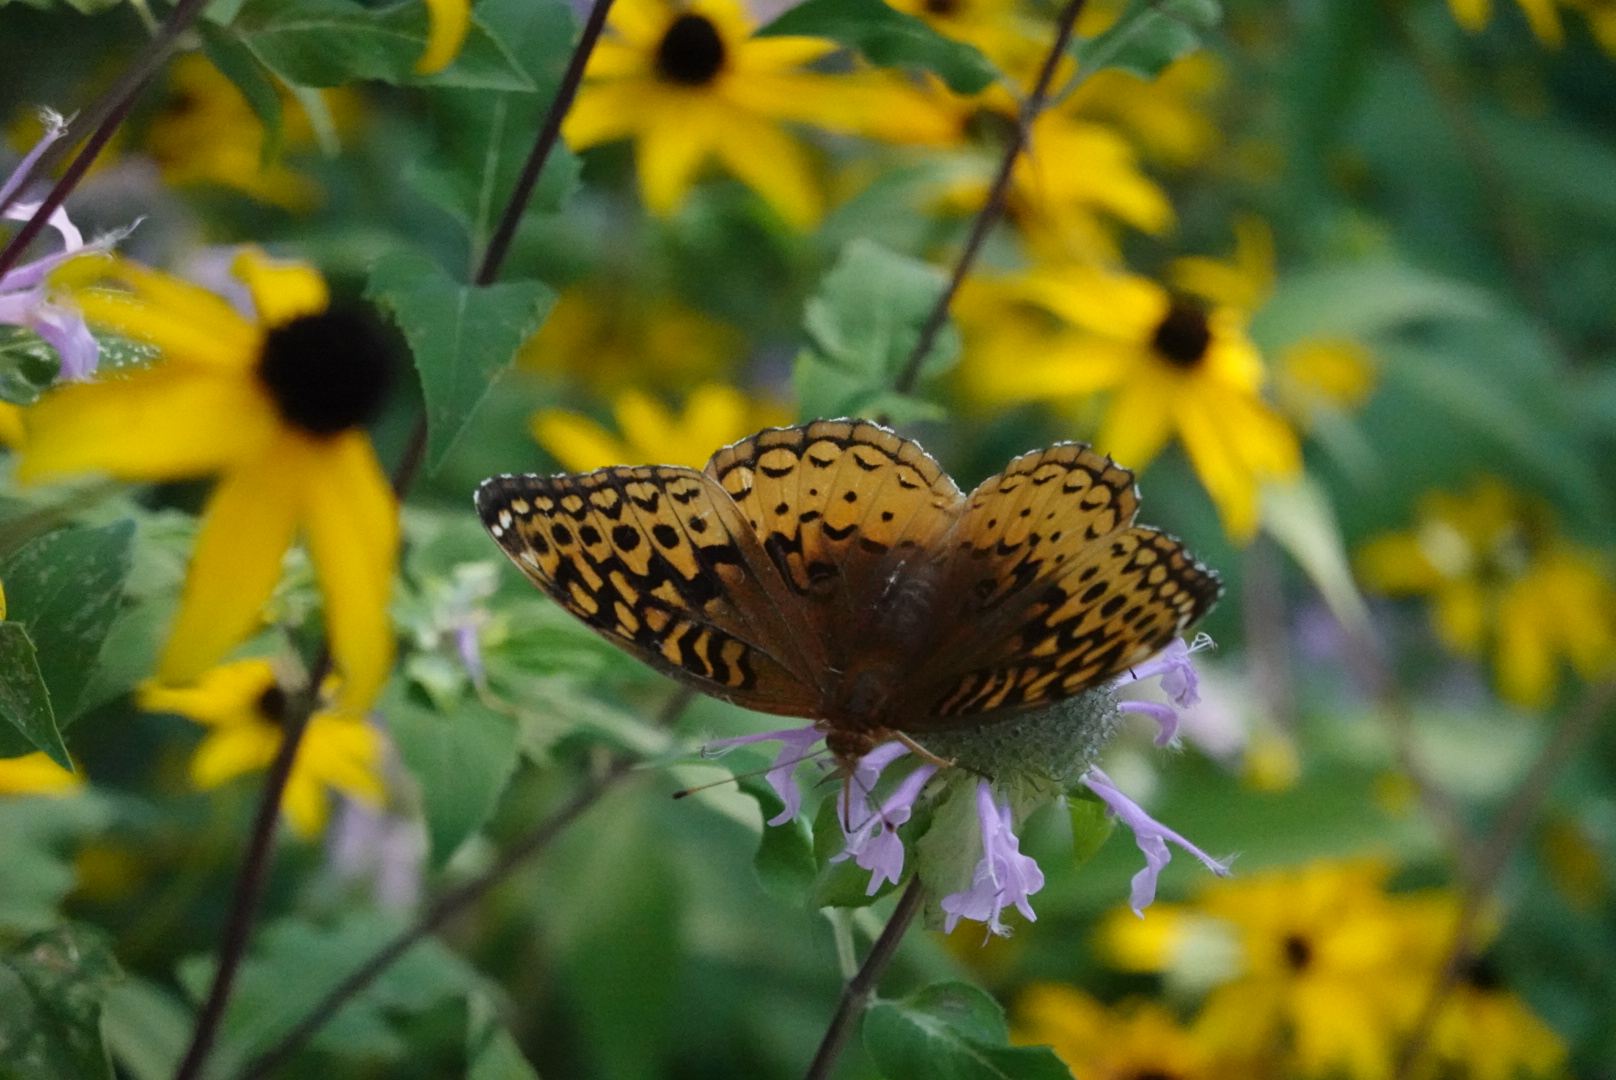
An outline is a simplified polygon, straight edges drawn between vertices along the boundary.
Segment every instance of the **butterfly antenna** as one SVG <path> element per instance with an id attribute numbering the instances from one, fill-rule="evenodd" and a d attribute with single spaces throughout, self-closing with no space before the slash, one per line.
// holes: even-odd
<path id="1" fill-rule="evenodd" d="M 787 762 L 777 762 L 767 766 L 731 776 L 705 784 L 679 790 L 672 794 L 673 799 L 678 800 L 703 791 L 770 772 L 780 765 L 795 765 L 818 756 L 824 752 L 822 750 L 805 754 Z"/>

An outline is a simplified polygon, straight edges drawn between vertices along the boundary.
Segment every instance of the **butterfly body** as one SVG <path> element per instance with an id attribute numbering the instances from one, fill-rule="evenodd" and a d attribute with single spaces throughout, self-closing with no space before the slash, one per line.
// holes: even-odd
<path id="1" fill-rule="evenodd" d="M 917 444 L 866 420 L 836 420 L 767 430 L 716 452 L 703 472 L 670 466 L 621 467 L 574 475 L 494 477 L 477 490 L 478 510 L 494 539 L 536 585 L 599 633 L 651 665 L 707 693 L 760 711 L 812 719 L 826 732 L 829 749 L 845 764 L 889 737 L 989 722 L 1087 690 L 1156 652 L 1209 610 L 1221 590 L 1216 577 L 1166 534 L 1132 524 L 1138 501 L 1131 474 L 1078 443 L 1025 454 L 967 496 Z"/>

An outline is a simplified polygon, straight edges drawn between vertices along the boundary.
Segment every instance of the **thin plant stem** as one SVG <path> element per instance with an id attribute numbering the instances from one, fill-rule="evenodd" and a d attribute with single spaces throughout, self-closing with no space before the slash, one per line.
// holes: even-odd
<path id="1" fill-rule="evenodd" d="M 454 916 L 474 904 L 528 860 L 543 851 L 562 831 L 632 773 L 636 761 L 631 755 L 617 755 L 544 822 L 507 849 L 486 871 L 439 896 L 419 919 L 387 943 L 312 1006 L 295 1025 L 272 1046 L 249 1061 L 237 1075 L 236 1080 L 261 1080 L 287 1061 L 347 1003 L 375 981 L 414 946 L 441 928 Z M 658 727 L 670 726 L 696 694 L 688 687 L 679 687 L 662 708 L 656 721 Z"/>
<path id="2" fill-rule="evenodd" d="M 1498 815 L 1474 861 L 1474 874 L 1465 891 L 1445 958 L 1410 1039 L 1403 1048 L 1394 1080 L 1405 1080 L 1415 1074 L 1441 1012 L 1471 962 L 1475 961 L 1476 932 L 1480 918 L 1517 848 L 1525 838 L 1559 774 L 1572 759 L 1616 703 L 1616 677 L 1610 677 L 1592 686 L 1552 735 L 1507 804 Z"/>
<path id="3" fill-rule="evenodd" d="M 1056 38 L 1045 58 L 1032 91 L 1023 102 L 985 203 L 974 220 L 965 244 L 947 284 L 923 323 L 914 348 L 894 384 L 894 389 L 902 395 L 912 391 L 948 317 L 952 301 L 979 255 L 987 236 L 1003 214 L 1016 161 L 1028 141 L 1031 126 L 1046 105 L 1054 76 L 1071 40 L 1076 22 L 1085 5 L 1085 0 L 1069 0 L 1059 19 Z"/>
<path id="4" fill-rule="evenodd" d="M 132 108 L 136 99 L 168 57 L 180 36 L 194 24 L 208 0 L 180 0 L 131 64 L 105 93 L 69 125 L 68 131 L 34 163 L 29 175 L 45 175 L 65 158 L 87 127 L 94 133 L 63 175 L 58 179 L 38 209 L 0 253 L 0 276 L 19 262 L 22 253 L 44 227 L 51 213 L 63 204 Z M 24 191 L 31 176 L 23 176 L 8 203 Z"/>
<path id="5" fill-rule="evenodd" d="M 915 874 L 902 895 L 891 917 L 855 975 L 846 983 L 836 1011 L 805 1075 L 805 1080 L 828 1080 L 841 1053 L 852 1034 L 855 1023 L 867 1006 L 882 975 L 893 959 L 905 934 L 922 907 L 925 891 L 921 879 Z"/>
<path id="6" fill-rule="evenodd" d="M 613 0 L 595 0 L 576 47 L 507 205 L 484 253 L 475 284 L 486 286 L 495 281 L 544 166 L 559 139 L 561 125 L 581 83 L 587 63 L 604 29 Z"/>
<path id="7" fill-rule="evenodd" d="M 191 1042 L 177 1072 L 175 1080 L 196 1080 L 209 1056 L 233 988 L 235 976 L 246 954 L 266 880 L 284 789 L 315 703 L 318 687 L 330 665 L 328 650 L 322 645 L 321 662 L 316 664 L 311 693 L 285 721 L 282 741 L 264 781 L 249 843 L 237 881 L 220 949 L 214 981 L 198 1015 Z M 503 211 L 500 227 L 482 261 L 477 284 L 488 284 L 496 279 L 516 227 L 532 194 L 533 186 L 557 140 L 561 121 L 573 98 L 589 56 L 601 32 L 611 0 L 599 0 L 575 50 L 566 75 L 542 123 L 524 170 Z M 425 415 L 418 417 L 392 480 L 395 494 L 401 500 L 416 480 L 426 443 L 427 429 Z"/>
<path id="8" fill-rule="evenodd" d="M 277 830 L 281 799 L 296 758 L 301 739 L 318 702 L 320 685 L 332 667 L 329 651 L 323 647 L 319 658 L 313 666 L 307 686 L 297 695 L 282 722 L 282 738 L 275 757 L 266 773 L 241 871 L 236 880 L 212 983 L 193 1028 L 192 1038 L 176 1074 L 176 1080 L 193 1080 L 200 1075 L 210 1053 L 249 943 L 268 876 L 270 857 Z"/>

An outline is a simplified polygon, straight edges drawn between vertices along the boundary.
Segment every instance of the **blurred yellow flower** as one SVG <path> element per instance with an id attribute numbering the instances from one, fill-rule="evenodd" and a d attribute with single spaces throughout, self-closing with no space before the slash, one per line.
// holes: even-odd
<path id="1" fill-rule="evenodd" d="M 52 796 L 72 794 L 85 786 L 82 776 L 69 771 L 52 760 L 42 751 L 17 757 L 0 759 L 0 796 L 30 796 L 39 795 Z"/>
<path id="2" fill-rule="evenodd" d="M 603 282 L 569 286 L 562 293 L 541 328 L 523 345 L 517 360 L 524 368 L 550 374 L 569 374 L 595 389 L 610 389 L 629 383 L 678 388 L 725 373 L 744 353 L 747 341 L 737 329 L 663 296 L 646 296 L 642 291 Z"/>
<path id="3" fill-rule="evenodd" d="M 1088 1080 L 1206 1080 L 1228 1075 L 1215 1068 L 1211 1054 L 1192 1032 L 1183 1028 L 1167 1010 L 1152 1002 L 1133 1001 L 1111 1009 L 1073 986 L 1037 982 L 1024 991 L 1016 1003 L 1012 1042 L 1023 1045 L 1050 1045 L 1075 1076 Z"/>
<path id="4" fill-rule="evenodd" d="M 1118 222 L 1157 236 L 1173 225 L 1173 210 L 1163 190 L 1138 168 L 1136 155 L 1125 139 L 1107 126 L 1048 111 L 1035 120 L 1030 131 L 1027 150 L 1017 158 L 1006 202 L 1007 215 L 1017 226 L 1031 251 L 1044 259 L 1114 263 L 1120 258 L 1114 224 Z M 942 208 L 947 213 L 974 214 L 986 199 L 1000 156 L 995 152 L 961 155 L 959 172 L 942 193 Z"/>
<path id="5" fill-rule="evenodd" d="M 1483 478 L 1466 496 L 1434 491 L 1421 500 L 1415 528 L 1374 538 L 1358 553 L 1358 571 L 1367 587 L 1395 596 L 1425 595 L 1431 597 L 1433 626 L 1441 641 L 1460 655 L 1480 656 L 1491 644 L 1501 692 L 1511 700 L 1526 707 L 1544 707 L 1552 698 L 1563 657 L 1584 680 L 1602 677 L 1616 662 L 1616 585 L 1604 559 L 1557 536 L 1545 508 L 1531 504 L 1494 478 Z"/>
<path id="6" fill-rule="evenodd" d="M 1019 84 L 1029 85 L 1048 50 L 1053 31 L 1046 23 L 1036 20 L 1015 0 L 886 0 L 891 7 L 922 20 L 940 35 L 971 44 Z"/>
<path id="7" fill-rule="evenodd" d="M 633 136 L 641 195 L 649 211 L 662 217 L 675 212 L 706 161 L 714 157 L 793 226 L 806 229 L 817 221 L 824 207 L 809 152 L 781 127 L 781 122 L 801 122 L 848 134 L 906 135 L 906 142 L 943 142 L 956 137 L 956 126 L 947 109 L 887 72 L 866 71 L 834 75 L 802 70 L 803 66 L 836 50 L 834 41 L 802 37 L 751 38 L 752 22 L 738 0 L 696 0 L 683 6 L 666 0 L 617 0 L 609 19 L 613 36 L 600 42 L 589 62 L 585 82 L 562 130 L 575 150 Z"/>
<path id="8" fill-rule="evenodd" d="M 169 93 L 147 129 L 143 147 L 157 164 L 164 181 L 170 185 L 213 184 L 233 188 L 258 201 L 296 211 L 310 210 L 320 202 L 322 192 L 313 179 L 278 160 L 265 160 L 264 147 L 266 129 L 242 94 L 202 53 L 189 53 L 176 59 L 169 70 Z M 289 94 L 282 93 L 283 146 L 294 149 L 309 148 L 315 144 L 314 127 L 299 101 Z M 357 100 L 349 90 L 321 91 L 339 131 L 352 127 L 357 117 Z"/>
<path id="9" fill-rule="evenodd" d="M 13 450 L 20 449 L 25 439 L 25 431 L 22 408 L 7 402 L 0 402 L 0 443 Z"/>
<path id="10" fill-rule="evenodd" d="M 1594 38 L 1604 52 L 1611 57 L 1616 57 L 1616 3 L 1611 0 L 1561 0 L 1565 5 L 1582 13 Z"/>
<path id="11" fill-rule="evenodd" d="M 325 598 L 325 621 L 346 707 L 362 711 L 374 698 L 390 673 L 394 644 L 387 608 L 398 542 L 396 503 L 364 428 L 387 394 L 391 359 L 368 325 L 354 314 L 328 310 L 327 286 L 314 268 L 246 251 L 235 264 L 255 303 L 257 318 L 247 319 L 220 297 L 179 279 L 124 261 L 109 262 L 105 280 L 121 287 L 84 289 L 76 297 L 88 321 L 160 348 L 162 362 L 131 374 L 57 388 L 27 412 L 27 444 L 16 473 L 25 482 L 100 470 L 124 479 L 165 480 L 219 474 L 201 524 L 179 610 L 157 676 L 167 684 L 196 681 L 260 625 L 261 611 L 280 577 L 283 554 L 302 530 Z"/>
<path id="12" fill-rule="evenodd" d="M 433 74 L 444 69 L 458 56 L 470 28 L 471 20 L 471 0 L 425 0 L 429 17 L 429 33 L 426 45 L 413 69 L 419 74 Z"/>
<path id="13" fill-rule="evenodd" d="M 1294 1071 L 1306 1077 L 1345 1076 L 1357 1080 L 1390 1080 L 1399 1040 L 1417 1014 L 1434 976 L 1429 947 L 1409 954 L 1413 931 L 1430 928 L 1423 910 L 1402 910 L 1383 890 L 1391 868 L 1378 862 L 1320 862 L 1291 870 L 1269 870 L 1209 886 L 1189 912 L 1227 925 L 1240 945 L 1237 975 L 1210 993 L 1194 1028 L 1214 1051 L 1234 1061 L 1261 1062 L 1283 1046 Z M 1162 970 L 1172 955 L 1151 956 L 1135 943 L 1119 946 L 1101 941 L 1112 956 L 1133 959 L 1137 970 Z M 1120 914 L 1105 925 L 1112 935 L 1127 921 Z"/>
<path id="14" fill-rule="evenodd" d="M 192 686 L 170 687 L 147 682 L 139 688 L 138 702 L 142 710 L 180 714 L 209 728 L 190 762 L 192 784 L 205 791 L 239 776 L 268 767 L 281 745 L 286 697 L 268 660 L 255 659 L 226 664 L 206 672 Z M 282 809 L 291 828 L 304 839 L 320 834 L 329 815 L 328 787 L 367 805 L 380 806 L 386 792 L 378 774 L 381 760 L 381 736 L 357 712 L 318 710 L 310 718 L 286 786 Z"/>
<path id="15" fill-rule="evenodd" d="M 1223 84 L 1223 70 L 1211 52 L 1197 51 L 1173 62 L 1151 81 L 1119 68 L 1098 70 L 1084 80 L 1062 106 L 1062 112 L 1080 119 L 1095 120 L 1113 125 L 1133 138 L 1149 158 L 1181 169 L 1200 162 L 1220 139 L 1218 127 L 1207 114 L 1207 102 Z"/>
<path id="16" fill-rule="evenodd" d="M 555 408 L 540 410 L 532 419 L 532 435 L 566 470 L 582 472 L 611 465 L 668 464 L 702 468 L 715 450 L 763 427 L 789 421 L 783 411 L 753 404 L 742 392 L 725 384 L 711 383 L 696 387 L 687 398 L 682 415 L 676 415 L 657 399 L 637 389 L 624 390 L 613 401 L 613 415 L 621 436 L 614 435 L 589 417 Z"/>
<path id="17" fill-rule="evenodd" d="M 1515 0 L 1536 37 L 1546 45 L 1557 47 L 1563 42 L 1563 30 L 1555 0 Z M 1492 0 L 1448 0 L 1448 5 L 1455 20 L 1468 31 L 1477 32 L 1485 28 L 1491 18 Z"/>
<path id="18" fill-rule="evenodd" d="M 992 402 L 1080 399 L 1103 392 L 1110 396 L 1094 445 L 1131 469 L 1144 469 L 1175 435 L 1219 512 L 1228 534 L 1239 543 L 1250 539 L 1258 525 L 1258 493 L 1263 483 L 1291 479 L 1301 472 L 1300 448 L 1290 426 L 1261 396 L 1266 375 L 1260 355 L 1245 333 L 1246 313 L 1229 306 L 1208 307 L 1188 297 L 1173 295 L 1149 279 L 1075 264 L 1038 266 L 1008 283 L 1006 291 L 1057 316 L 1067 324 L 1029 355 L 1024 320 L 1016 334 L 996 334 L 991 326 L 966 329 L 966 340 L 976 345 L 965 357 L 969 390 Z"/>
<path id="19" fill-rule="evenodd" d="M 1429 1050 L 1430 1066 L 1422 1076 L 1437 1078 L 1461 1077 L 1467 1080 L 1519 1080 L 1523 1077 L 1566 1077 L 1566 1043 L 1517 996 L 1499 986 L 1497 976 L 1486 959 L 1471 965 L 1459 982 L 1434 1024 Z"/>
<path id="20" fill-rule="evenodd" d="M 1278 398 L 1289 414 L 1306 424 L 1322 409 L 1353 409 L 1365 403 L 1376 386 L 1377 360 L 1373 353 L 1359 342 L 1345 338 L 1307 338 L 1293 343 L 1280 351 L 1276 367 L 1276 387 Z"/>

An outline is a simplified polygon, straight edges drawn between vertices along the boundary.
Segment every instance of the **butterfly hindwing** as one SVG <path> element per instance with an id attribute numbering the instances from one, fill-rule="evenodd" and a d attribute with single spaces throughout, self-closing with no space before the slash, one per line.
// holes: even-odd
<path id="1" fill-rule="evenodd" d="M 485 525 L 509 557 L 546 594 L 598 632 L 647 663 L 710 694 L 754 708 L 786 715 L 813 716 L 817 699 L 800 657 L 788 651 L 793 639 L 759 578 L 763 555 L 734 506 L 709 478 L 691 469 L 657 466 L 608 468 L 581 475 L 494 477 L 479 487 L 476 502 Z"/>
<path id="2" fill-rule="evenodd" d="M 946 622 L 959 627 L 920 665 L 907 696 L 919 707 L 908 728 L 1053 702 L 1099 684 L 1153 654 L 1209 610 L 1220 592 L 1216 577 L 1190 557 L 1178 541 L 1151 528 L 1131 526 L 1139 502 L 1131 473 L 1080 444 L 1066 444 L 1023 456 L 973 492 L 953 538 L 946 591 L 954 608 Z"/>

